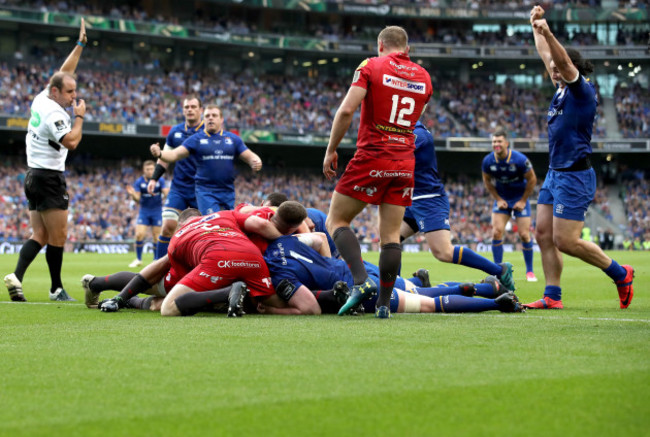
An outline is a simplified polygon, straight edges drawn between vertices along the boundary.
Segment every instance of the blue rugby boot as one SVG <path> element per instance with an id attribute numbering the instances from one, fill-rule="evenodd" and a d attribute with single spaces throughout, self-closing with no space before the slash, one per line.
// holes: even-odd
<path id="1" fill-rule="evenodd" d="M 381 307 L 376 307 L 375 318 L 384 319 L 392 318 L 391 317 L 391 313 L 389 307 L 385 306 L 379 306 Z"/>

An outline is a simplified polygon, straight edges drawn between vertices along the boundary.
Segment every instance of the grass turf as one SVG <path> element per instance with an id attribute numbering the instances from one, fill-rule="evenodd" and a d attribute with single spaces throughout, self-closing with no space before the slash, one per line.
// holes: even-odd
<path id="1" fill-rule="evenodd" d="M 92 436 L 207 435 L 558 435 L 647 435 L 650 418 L 648 390 L 650 383 L 650 301 L 645 292 L 649 278 L 650 254 L 637 252 L 613 252 L 618 262 L 632 264 L 636 270 L 634 301 L 628 310 L 619 310 L 615 287 L 601 271 L 565 256 L 563 311 L 530 311 L 525 314 L 397 315 L 389 322 L 370 317 L 277 317 L 248 315 L 241 319 L 229 319 L 221 315 L 200 315 L 188 318 L 164 319 L 153 313 L 131 310 L 111 314 L 85 309 L 79 280 L 84 273 L 100 275 L 125 270 L 131 255 L 66 254 L 64 260 L 64 284 L 77 303 L 49 303 L 47 293 L 49 278 L 43 254 L 29 268 L 23 285 L 29 304 L 9 303 L 6 291 L 0 292 L 0 435 Z M 422 266 L 430 269 L 432 280 L 478 280 L 485 275 L 467 268 L 440 263 L 424 254 L 404 254 L 404 276 Z M 522 254 L 505 254 L 516 267 L 517 293 L 524 303 L 541 297 L 544 282 L 525 283 Z M 17 255 L 0 256 L 3 275 L 13 270 Z M 536 254 L 536 272 L 542 282 L 544 277 Z M 366 258 L 376 261 L 377 253 Z"/>

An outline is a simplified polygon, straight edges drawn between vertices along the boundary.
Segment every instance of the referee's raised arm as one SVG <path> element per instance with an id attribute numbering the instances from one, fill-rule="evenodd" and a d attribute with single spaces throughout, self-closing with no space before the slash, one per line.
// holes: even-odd
<path id="1" fill-rule="evenodd" d="M 79 37 L 75 45 L 75 46 L 62 65 L 59 71 L 70 74 L 74 74 L 83 50 L 87 43 L 87 37 L 85 27 L 85 22 L 82 17 L 80 26 Z"/>

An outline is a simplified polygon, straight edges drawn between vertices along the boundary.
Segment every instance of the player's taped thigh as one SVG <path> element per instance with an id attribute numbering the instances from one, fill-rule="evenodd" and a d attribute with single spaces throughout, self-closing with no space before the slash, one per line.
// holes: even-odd
<path id="1" fill-rule="evenodd" d="M 162 217 L 163 220 L 172 220 L 178 222 L 180 213 L 179 211 L 173 208 L 163 208 Z"/>
<path id="2" fill-rule="evenodd" d="M 151 287 L 150 291 L 151 291 L 150 295 L 157 297 L 162 297 L 162 298 L 166 297 L 167 293 L 164 286 L 165 278 L 163 277 L 155 284 Z"/>
<path id="3" fill-rule="evenodd" d="M 401 295 L 404 301 L 404 313 L 420 313 L 421 307 L 421 297 L 417 294 L 405 293 Z"/>

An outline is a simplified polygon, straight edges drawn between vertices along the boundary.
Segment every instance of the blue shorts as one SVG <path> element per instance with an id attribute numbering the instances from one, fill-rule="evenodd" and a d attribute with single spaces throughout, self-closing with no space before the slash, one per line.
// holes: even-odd
<path id="1" fill-rule="evenodd" d="M 538 204 L 553 205 L 553 214 L 555 217 L 578 221 L 584 221 L 587 210 L 595 195 L 596 189 L 596 177 L 593 168 L 581 171 L 559 172 L 551 169 L 550 168 L 539 194 Z"/>
<path id="2" fill-rule="evenodd" d="M 419 231 L 425 233 L 440 230 L 450 230 L 450 224 L 449 220 L 450 206 L 448 196 L 446 194 L 435 197 L 423 198 L 413 200 L 411 206 L 406 208 L 404 217 L 404 221 L 415 231 Z"/>
<path id="3" fill-rule="evenodd" d="M 139 225 L 150 226 L 154 226 L 158 227 L 162 226 L 162 210 L 146 210 L 140 209 L 137 219 L 136 224 Z"/>
<path id="4" fill-rule="evenodd" d="M 529 200 L 527 200 L 525 208 L 521 211 L 517 211 L 513 209 L 514 205 L 519 199 L 514 200 L 510 200 L 504 199 L 508 204 L 508 208 L 504 209 L 497 208 L 497 202 L 494 200 L 492 212 L 495 213 L 504 214 L 510 216 L 514 216 L 515 218 L 526 217 L 531 217 L 531 208 Z"/>
<path id="5" fill-rule="evenodd" d="M 196 196 L 194 192 L 188 193 L 174 190 L 170 190 L 170 191 L 164 203 L 164 209 L 170 208 L 175 210 L 182 211 L 188 208 L 197 208 Z"/>
<path id="6" fill-rule="evenodd" d="M 235 197 L 235 191 L 218 191 L 196 187 L 196 196 L 198 208 L 203 215 L 209 214 L 223 210 L 230 210 L 234 209 Z"/>

